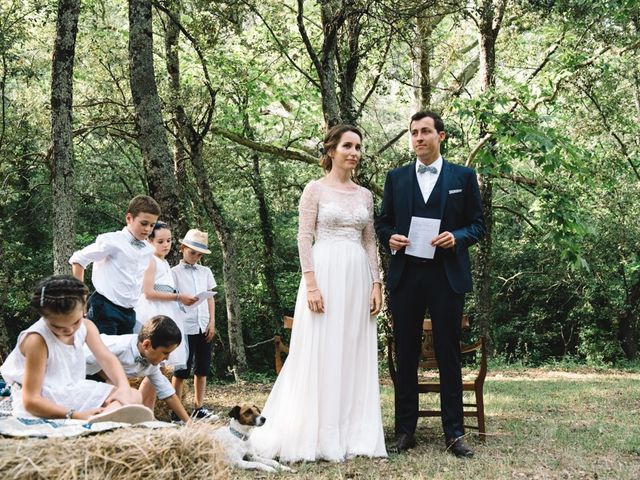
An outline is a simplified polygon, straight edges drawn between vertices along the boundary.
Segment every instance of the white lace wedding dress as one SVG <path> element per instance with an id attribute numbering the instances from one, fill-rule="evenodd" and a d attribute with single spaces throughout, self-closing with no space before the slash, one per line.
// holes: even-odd
<path id="1" fill-rule="evenodd" d="M 369 306 L 372 283 L 379 280 L 373 221 L 373 203 L 371 193 L 362 187 L 349 191 L 332 188 L 318 180 L 307 185 L 301 198 L 298 243 L 302 272 L 313 271 L 324 301 L 325 313 L 312 313 L 307 306 L 307 290 L 303 276 L 296 303 L 289 355 L 263 409 L 266 424 L 252 432 L 252 443 L 261 455 L 287 462 L 325 460 L 338 462 L 357 455 L 386 457 L 381 414 L 378 376 L 376 319 L 370 315 Z"/>

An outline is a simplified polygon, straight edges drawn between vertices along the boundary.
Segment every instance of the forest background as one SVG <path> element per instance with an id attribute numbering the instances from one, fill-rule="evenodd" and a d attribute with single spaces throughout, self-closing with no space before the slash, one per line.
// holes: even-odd
<path id="1" fill-rule="evenodd" d="M 636 0 L 353 0 L 235 0 L 79 1 L 0 0 L 0 359 L 9 352 L 19 331 L 35 319 L 28 308 L 29 292 L 38 278 L 53 273 L 69 273 L 68 256 L 93 241 L 97 234 L 122 228 L 128 199 L 146 192 L 158 200 L 177 240 L 192 226 L 209 232 L 213 253 L 204 259 L 218 280 L 215 377 L 229 379 L 273 370 L 273 335 L 282 330 L 282 315 L 292 313 L 300 275 L 296 247 L 297 201 L 306 182 L 321 175 L 318 148 L 327 127 L 342 122 L 357 124 L 364 132 L 364 154 L 356 180 L 373 191 L 378 205 L 387 170 L 412 161 L 407 132 L 408 116 L 421 107 L 441 112 L 447 126 L 446 159 L 475 168 L 479 174 L 489 234 L 473 251 L 475 293 L 467 299 L 475 333 L 488 336 L 493 360 L 533 365 L 562 361 L 621 367 L 638 365 L 640 286 L 640 61 L 640 6 Z M 380 316 L 381 346 L 388 327 L 388 315 Z"/>

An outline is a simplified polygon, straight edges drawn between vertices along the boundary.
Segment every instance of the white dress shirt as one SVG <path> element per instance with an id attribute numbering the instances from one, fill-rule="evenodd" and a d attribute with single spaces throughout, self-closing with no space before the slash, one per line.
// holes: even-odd
<path id="1" fill-rule="evenodd" d="M 192 265 L 196 268 L 192 268 L 187 264 L 182 262 L 171 269 L 175 282 L 175 286 L 178 292 L 187 294 L 192 296 L 207 290 L 211 290 L 217 286 L 216 282 L 212 273 L 208 267 L 198 264 Z M 187 309 L 184 319 L 184 326 L 186 335 L 194 335 L 201 332 L 204 333 L 210 321 L 210 314 L 208 306 L 208 301 L 204 301 L 194 309 Z"/>
<path id="2" fill-rule="evenodd" d="M 164 376 L 160 370 L 159 365 L 153 365 L 143 358 L 138 348 L 138 334 L 114 335 L 110 335 L 100 334 L 101 339 L 108 349 L 112 353 L 117 357 L 123 368 L 128 378 L 140 378 L 147 377 L 150 381 L 155 389 L 159 399 L 163 400 L 175 394 L 175 390 L 168 379 Z M 90 375 L 98 373 L 101 369 L 94 356 L 85 344 L 85 357 L 87 372 Z"/>
<path id="3" fill-rule="evenodd" d="M 426 204 L 430 195 L 434 188 L 442 169 L 443 161 L 442 157 L 440 155 L 430 166 L 437 168 L 437 173 L 423 172 L 425 173 L 418 173 L 418 167 L 423 163 L 417 160 L 415 164 L 415 172 L 421 192 Z"/>
<path id="4" fill-rule="evenodd" d="M 131 243 L 136 239 L 126 227 L 120 231 L 107 233 L 99 235 L 94 243 L 74 253 L 69 260 L 70 264 L 79 263 L 84 269 L 93 261 L 92 282 L 95 290 L 115 304 L 125 308 L 134 308 L 142 292 L 144 274 L 149 265 L 155 250 L 146 240 L 143 247 L 136 247 Z"/>

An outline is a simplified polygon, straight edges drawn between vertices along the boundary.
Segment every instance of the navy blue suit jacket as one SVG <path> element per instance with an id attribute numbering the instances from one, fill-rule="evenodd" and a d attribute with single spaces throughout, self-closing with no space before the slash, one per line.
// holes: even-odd
<path id="1" fill-rule="evenodd" d="M 468 247 L 478 242 L 485 234 L 485 226 L 480 193 L 475 171 L 469 168 L 443 161 L 440 206 L 440 232 L 449 231 L 454 235 L 456 244 L 452 249 L 439 249 L 448 281 L 454 292 L 465 293 L 472 290 L 472 283 Z M 412 206 L 415 166 L 415 162 L 390 171 L 386 178 L 381 212 L 375 219 L 376 232 L 384 248 L 389 252 L 389 238 L 396 233 L 408 236 L 412 213 Z M 387 278 L 387 287 L 392 291 L 398 286 L 406 261 L 404 248 L 392 256 Z"/>

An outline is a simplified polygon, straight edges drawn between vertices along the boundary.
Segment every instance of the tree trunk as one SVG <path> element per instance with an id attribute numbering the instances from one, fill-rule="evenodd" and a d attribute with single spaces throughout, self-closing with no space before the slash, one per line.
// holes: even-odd
<path id="1" fill-rule="evenodd" d="M 251 156 L 253 173 L 250 180 L 251 186 L 258 202 L 258 207 L 264 250 L 264 274 L 265 284 L 267 288 L 269 308 L 271 312 L 272 322 L 275 330 L 281 327 L 283 312 L 281 306 L 280 299 L 276 284 L 275 247 L 273 228 L 269 213 L 268 203 L 266 198 L 264 184 L 260 169 L 260 157 L 257 151 L 252 151 Z M 249 122 L 248 116 L 245 113 L 244 120 L 245 136 L 251 140 L 255 140 L 254 132 Z"/>
<path id="2" fill-rule="evenodd" d="M 433 88 L 431 78 L 431 61 L 434 47 L 433 42 L 432 35 L 435 28 L 442 20 L 444 16 L 431 13 L 438 7 L 435 3 L 432 8 L 427 12 L 421 13 L 416 19 L 418 36 L 417 40 L 418 52 L 417 51 L 416 67 L 417 87 L 415 92 L 416 100 L 420 110 L 427 110 L 431 108 Z"/>
<path id="3" fill-rule="evenodd" d="M 476 302 L 481 333 L 486 337 L 490 346 L 490 329 L 492 309 L 492 272 L 493 268 L 492 247 L 493 215 L 492 194 L 493 190 L 492 186 L 493 178 L 489 175 L 483 175 L 480 180 L 480 191 L 483 204 L 486 228 L 486 235 L 479 245 L 476 264 L 478 273 L 479 284 L 476 290 Z M 498 3 L 497 8 L 491 0 L 482 0 L 480 8 L 479 33 L 481 88 L 484 95 L 490 95 L 495 87 L 495 45 L 506 3 Z M 486 143 L 484 148 L 489 151 L 491 158 L 494 158 L 495 142 L 491 140 Z M 486 122 L 480 122 L 479 137 L 483 138 L 487 133 Z"/>
<path id="4" fill-rule="evenodd" d="M 638 356 L 638 339 L 637 335 L 638 319 L 638 309 L 640 306 L 640 278 L 637 278 L 627 295 L 625 303 L 625 310 L 619 315 L 618 330 L 618 336 L 623 352 L 628 360 L 635 360 Z"/>
<path id="5" fill-rule="evenodd" d="M 155 78 L 153 58 L 152 13 L 150 0 L 129 0 L 129 58 L 131 91 L 136 114 L 136 123 L 138 138 L 149 185 L 149 193 L 162 207 L 162 218 L 174 230 L 179 228 L 179 204 L 177 194 L 177 183 L 175 177 L 172 157 L 168 145 L 162 116 L 161 105 Z"/>
<path id="6" fill-rule="evenodd" d="M 213 224 L 220 243 L 223 256 L 223 276 L 227 316 L 229 344 L 235 381 L 239 381 L 248 370 L 242 328 L 241 305 L 237 282 L 238 272 L 236 261 L 237 257 L 234 238 L 223 215 L 221 207 L 215 200 L 208 181 L 202 157 L 202 140 L 197 144 L 190 143 L 190 157 L 194 170 L 200 173 L 195 176 L 203 206 Z"/>
<path id="7" fill-rule="evenodd" d="M 224 286 L 230 351 L 235 380 L 239 381 L 248 369 L 242 330 L 241 304 L 238 289 L 235 241 L 222 212 L 220 205 L 214 199 L 202 157 L 203 141 L 210 124 L 207 122 L 202 132 L 196 131 L 182 104 L 180 77 L 180 67 L 178 51 L 179 25 L 181 5 L 179 0 L 172 0 L 167 6 L 170 17 L 167 21 L 167 37 L 165 42 L 172 112 L 172 118 L 175 125 L 176 141 L 174 152 L 176 160 L 176 167 L 180 184 L 186 187 L 186 166 L 184 162 L 185 155 L 189 157 L 192 164 L 201 202 L 214 227 L 221 246 L 223 261 L 223 282 Z M 211 94 L 211 104 L 207 106 L 210 114 L 215 105 L 215 95 Z"/>
<path id="8" fill-rule="evenodd" d="M 186 164 L 187 153 L 181 135 L 181 126 L 186 124 L 184 109 L 182 103 L 180 83 L 179 40 L 180 29 L 176 23 L 168 19 L 166 23 L 165 36 L 165 50 L 169 89 L 169 107 L 171 115 L 171 128 L 174 136 L 173 153 L 173 162 L 175 171 L 177 187 L 177 194 L 179 201 L 178 224 L 178 233 L 183 234 L 190 228 L 189 215 L 191 209 L 188 200 L 189 196 L 187 192 L 188 186 Z M 167 0 L 166 6 L 175 18 L 179 19 L 181 14 L 181 0 Z M 177 260 L 169 263 L 177 263 Z"/>
<path id="9" fill-rule="evenodd" d="M 0 361 L 2 364 L 13 348 L 13 339 L 9 334 L 8 326 L 11 321 L 8 315 L 0 315 Z M 9 278 L 10 274 L 5 269 L 6 264 L 7 266 L 4 243 L 0 243 L 0 264 L 3 267 L 0 267 L 0 304 L 6 305 L 10 285 Z"/>
<path id="10" fill-rule="evenodd" d="M 495 44 L 498 31 L 494 31 L 493 25 L 495 14 L 492 0 L 483 0 L 481 8 L 481 15 L 479 29 L 480 65 L 482 92 L 487 92 L 493 90 L 495 83 Z"/>
<path id="11" fill-rule="evenodd" d="M 323 32 L 323 43 L 320 56 L 315 50 L 307 33 L 304 23 L 304 0 L 298 0 L 297 25 L 306 49 L 318 76 L 318 83 L 316 83 L 320 90 L 323 113 L 326 130 L 343 121 L 340 114 L 340 104 L 337 94 L 335 52 L 338 39 L 338 31 L 345 21 L 344 12 L 340 0 L 320 0 L 321 20 Z"/>
<path id="12" fill-rule="evenodd" d="M 344 45 L 342 51 L 347 52 L 347 57 L 343 62 L 340 77 L 340 116 L 343 122 L 349 124 L 356 124 L 356 110 L 354 106 L 354 90 L 360 61 L 359 46 L 359 41 L 362 28 L 360 21 L 360 16 L 354 15 L 349 15 L 345 23 L 346 27 L 346 39 L 343 39 Z"/>
<path id="13" fill-rule="evenodd" d="M 493 269 L 492 246 L 493 215 L 492 202 L 492 178 L 488 175 L 482 175 L 480 179 L 480 192 L 483 205 L 486 231 L 486 237 L 479 243 L 476 255 L 475 263 L 477 270 L 478 285 L 476 287 L 476 305 L 478 317 L 478 324 L 482 334 L 490 346 L 490 331 L 492 308 L 492 273 Z"/>
<path id="14" fill-rule="evenodd" d="M 338 18 L 336 18 L 336 11 L 341 8 L 340 3 L 335 0 L 326 0 L 321 2 L 321 20 L 324 33 L 323 51 L 321 53 L 321 62 L 322 68 L 318 72 L 321 88 L 322 105 L 326 129 L 343 122 L 340 113 L 340 107 L 336 90 L 335 51 L 337 43 Z"/>
<path id="15" fill-rule="evenodd" d="M 74 57 L 80 7 L 80 0 L 59 0 L 52 65 L 51 100 L 52 167 L 53 225 L 53 269 L 56 274 L 70 273 L 69 258 L 75 250 L 75 216 L 74 173 L 74 158 L 72 128 L 73 83 Z"/>

